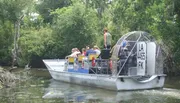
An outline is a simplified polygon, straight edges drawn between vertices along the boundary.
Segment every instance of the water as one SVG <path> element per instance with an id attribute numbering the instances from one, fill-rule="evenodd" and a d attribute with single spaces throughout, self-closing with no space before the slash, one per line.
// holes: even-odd
<path id="1" fill-rule="evenodd" d="M 0 89 L 0 103 L 180 103 L 180 78 L 175 77 L 173 78 L 168 78 L 166 79 L 165 88 L 161 89 L 150 90 L 132 91 L 128 91 L 118 92 L 102 89 L 90 87 L 76 85 L 57 81 L 53 80 L 50 76 L 47 70 L 40 70 L 34 69 L 27 72 L 25 72 L 29 79 L 26 80 L 11 88 L 8 88 Z"/>

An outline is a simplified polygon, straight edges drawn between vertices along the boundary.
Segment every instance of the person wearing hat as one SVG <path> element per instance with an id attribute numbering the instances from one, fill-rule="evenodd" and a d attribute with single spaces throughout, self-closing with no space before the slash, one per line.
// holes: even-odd
<path id="1" fill-rule="evenodd" d="M 99 56 L 101 52 L 98 46 L 95 45 L 93 48 L 96 53 L 97 56 Z"/>
<path id="2" fill-rule="evenodd" d="M 108 32 L 107 28 L 104 28 L 104 48 L 109 49 L 111 48 L 111 41 L 112 37 L 110 33 Z"/>
<path id="3" fill-rule="evenodd" d="M 89 54 L 95 54 L 97 53 L 93 50 L 93 46 L 90 46 L 88 50 L 86 50 L 86 56 L 89 56 Z"/>

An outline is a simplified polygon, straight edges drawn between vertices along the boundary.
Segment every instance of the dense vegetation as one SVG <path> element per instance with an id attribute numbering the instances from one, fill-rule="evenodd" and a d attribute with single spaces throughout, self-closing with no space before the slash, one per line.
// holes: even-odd
<path id="1" fill-rule="evenodd" d="M 137 30 L 146 31 L 153 35 L 162 45 L 165 51 L 166 56 L 165 65 L 167 72 L 172 73 L 180 71 L 180 11 L 180 0 L 0 0 L 0 65 L 10 65 L 14 63 L 19 66 L 23 66 L 30 63 L 30 65 L 36 67 L 41 66 L 41 62 L 42 58 L 64 58 L 64 56 L 70 53 L 72 47 L 76 47 L 80 49 L 86 45 L 95 44 L 102 48 L 103 40 L 102 31 L 104 27 L 108 27 L 109 30 L 112 35 L 113 39 L 113 43 L 114 45 L 119 37 L 128 32 Z"/>

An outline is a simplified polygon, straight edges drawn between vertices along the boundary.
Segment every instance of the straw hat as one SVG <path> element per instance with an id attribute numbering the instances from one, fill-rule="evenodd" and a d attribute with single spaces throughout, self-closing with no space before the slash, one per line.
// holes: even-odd
<path id="1" fill-rule="evenodd" d="M 95 44 L 94 48 L 98 49 L 100 48 L 96 45 Z"/>

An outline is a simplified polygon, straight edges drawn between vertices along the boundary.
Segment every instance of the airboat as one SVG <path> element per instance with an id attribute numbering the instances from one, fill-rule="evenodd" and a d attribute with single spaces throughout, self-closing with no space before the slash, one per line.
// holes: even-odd
<path id="1" fill-rule="evenodd" d="M 53 79 L 60 81 L 76 84 L 87 86 L 97 87 L 106 89 L 119 91 L 126 90 L 137 90 L 148 89 L 161 88 L 164 86 L 165 76 L 166 76 L 163 72 L 163 55 L 161 47 L 149 33 L 141 31 L 134 31 L 126 34 L 121 37 L 114 46 L 111 50 L 107 49 L 102 50 L 100 55 L 91 54 L 87 57 L 80 55 L 77 58 L 69 57 L 65 59 L 44 59 L 43 61 Z"/>

